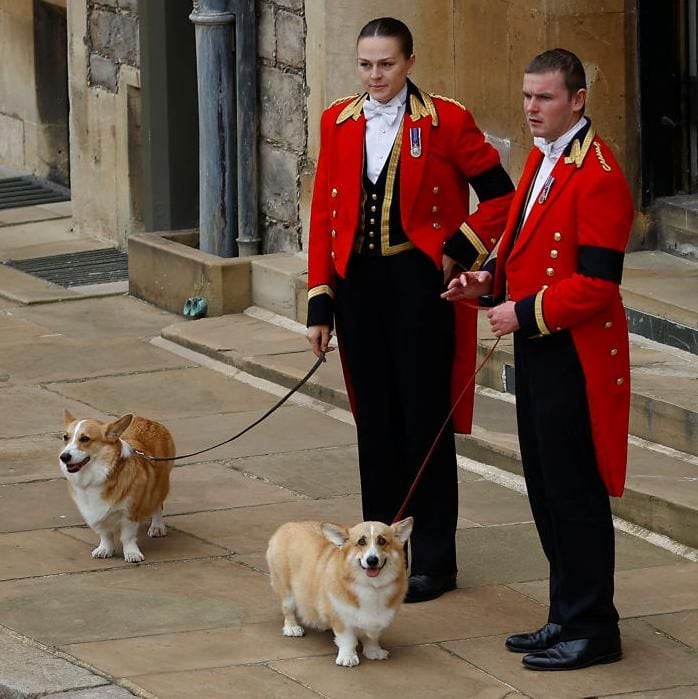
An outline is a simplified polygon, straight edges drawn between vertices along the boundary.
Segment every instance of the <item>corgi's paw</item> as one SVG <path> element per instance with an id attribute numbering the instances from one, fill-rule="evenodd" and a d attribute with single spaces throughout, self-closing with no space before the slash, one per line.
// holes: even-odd
<path id="1" fill-rule="evenodd" d="M 161 522 L 158 524 L 154 523 L 149 527 L 148 532 L 148 536 L 155 538 L 156 537 L 163 537 L 167 535 L 167 529 L 165 524 Z"/>
<path id="2" fill-rule="evenodd" d="M 336 658 L 336 664 L 340 666 L 347 667 L 353 667 L 359 665 L 359 659 L 358 654 L 354 651 L 347 652 L 340 649 Z"/>
<path id="3" fill-rule="evenodd" d="M 135 563 L 142 562 L 145 557 L 138 548 L 133 548 L 135 549 L 124 550 L 124 560 L 131 563 Z"/>
<path id="4" fill-rule="evenodd" d="M 304 628 L 298 624 L 285 623 L 283 627 L 283 635 L 290 637 L 300 637 L 304 636 L 305 632 Z"/>
<path id="5" fill-rule="evenodd" d="M 101 543 L 93 550 L 91 554 L 93 558 L 103 559 L 112 557 L 114 554 L 114 549 Z"/>
<path id="6" fill-rule="evenodd" d="M 372 660 L 387 660 L 390 656 L 390 652 L 377 645 L 375 646 L 363 647 L 363 654 L 367 659 Z"/>

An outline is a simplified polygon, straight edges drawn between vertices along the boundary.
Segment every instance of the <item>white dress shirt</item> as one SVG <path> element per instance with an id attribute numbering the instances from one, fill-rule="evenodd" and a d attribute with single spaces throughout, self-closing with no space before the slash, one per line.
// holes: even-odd
<path id="1" fill-rule="evenodd" d="M 573 137 L 582 127 L 587 121 L 583 116 L 579 121 L 574 124 L 568 131 L 555 140 L 551 142 L 539 137 L 534 137 L 534 145 L 540 149 L 544 155 L 535 181 L 533 185 L 523 221 L 525 223 L 534 204 L 538 199 L 542 189 L 549 177 L 556 163 L 571 141 Z"/>
<path id="2" fill-rule="evenodd" d="M 397 95 L 385 104 L 368 99 L 364 106 L 365 115 L 367 119 L 365 133 L 366 157 L 366 169 L 368 178 L 375 184 L 390 154 L 401 122 L 404 115 L 407 93 L 407 84 Z M 372 101 L 370 108 L 365 106 Z M 369 109 L 374 112 L 369 114 Z M 371 109 L 375 107 L 377 111 Z M 383 110 L 386 114 L 382 115 Z"/>

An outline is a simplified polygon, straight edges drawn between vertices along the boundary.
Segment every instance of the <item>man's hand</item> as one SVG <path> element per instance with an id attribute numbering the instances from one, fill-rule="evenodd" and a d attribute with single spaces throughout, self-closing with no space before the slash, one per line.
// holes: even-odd
<path id="1" fill-rule="evenodd" d="M 475 299 L 490 293 L 492 286 L 492 276 L 489 272 L 483 271 L 476 272 L 465 272 L 455 278 L 449 283 L 446 291 L 441 294 L 441 298 L 454 302 Z"/>
<path id="2" fill-rule="evenodd" d="M 329 325 L 315 325 L 309 327 L 307 333 L 307 337 L 311 345 L 313 353 L 319 358 L 324 353 L 332 352 L 334 348 L 329 346 L 332 335 Z"/>
<path id="3" fill-rule="evenodd" d="M 487 314 L 493 334 L 498 337 L 511 333 L 519 329 L 520 327 L 515 311 L 515 302 L 508 301 L 489 310 Z"/>

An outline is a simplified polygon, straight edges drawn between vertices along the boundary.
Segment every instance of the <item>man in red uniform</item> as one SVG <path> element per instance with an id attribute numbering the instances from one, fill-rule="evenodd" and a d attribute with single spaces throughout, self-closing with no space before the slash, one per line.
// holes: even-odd
<path id="1" fill-rule="evenodd" d="M 522 660 L 528 669 L 549 670 L 573 669 L 621 659 L 618 615 L 613 603 L 614 533 L 608 495 L 621 496 L 625 479 L 630 394 L 629 355 L 627 327 L 619 290 L 625 249 L 632 224 L 633 208 L 627 183 L 613 155 L 585 116 L 586 82 L 583 66 L 575 54 L 556 48 L 534 58 L 525 71 L 523 84 L 524 110 L 536 146 L 530 153 L 518 186 L 504 235 L 481 271 L 466 273 L 452 281 L 444 297 L 454 301 L 491 295 L 488 316 L 495 336 L 514 333 L 515 371 L 519 439 L 529 499 L 541 542 L 550 566 L 550 605 L 548 621 L 540 630 L 508 637 L 505 645 L 510 651 L 528 653 Z"/>
<path id="2" fill-rule="evenodd" d="M 316 354 L 327 350 L 333 323 L 337 330 L 343 368 L 357 428 L 363 519 L 390 522 L 396 516 L 419 468 L 449 411 L 451 395 L 459 395 L 475 367 L 476 310 L 462 306 L 456 309 L 439 298 L 456 262 L 465 270 L 479 269 L 503 230 L 514 188 L 498 157 L 463 104 L 421 90 L 407 78 L 415 63 L 412 34 L 402 21 L 387 16 L 370 21 L 361 31 L 357 43 L 357 68 L 364 93 L 336 101 L 322 114 L 321 141 L 311 212 L 308 259 L 308 337 Z M 453 428 L 449 425 L 440 439 L 405 514 L 416 518 L 411 538 L 411 573 L 406 602 L 422 602 L 439 596 L 456 586 L 455 538 L 458 510 L 457 468 Z M 453 427 L 460 432 L 470 432 L 473 387 L 453 415 Z M 472 185 L 480 202 L 475 212 L 469 210 L 469 189 Z"/>

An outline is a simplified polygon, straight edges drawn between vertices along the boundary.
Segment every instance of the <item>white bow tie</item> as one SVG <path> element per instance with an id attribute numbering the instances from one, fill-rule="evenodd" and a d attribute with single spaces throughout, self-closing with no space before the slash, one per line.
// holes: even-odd
<path id="1" fill-rule="evenodd" d="M 393 104 L 385 104 L 372 100 L 367 100 L 364 104 L 363 108 L 366 120 L 370 120 L 376 117 L 381 117 L 387 126 L 392 126 L 398 117 L 399 105 Z"/>

